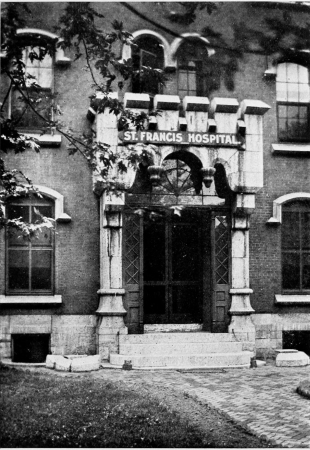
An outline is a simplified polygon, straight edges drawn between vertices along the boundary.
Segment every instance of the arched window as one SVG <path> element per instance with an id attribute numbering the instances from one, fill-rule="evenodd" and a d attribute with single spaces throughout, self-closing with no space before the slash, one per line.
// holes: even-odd
<path id="1" fill-rule="evenodd" d="M 284 292 L 291 293 L 310 293 L 310 201 L 295 200 L 291 202 L 287 203 L 282 206 L 282 288 Z"/>
<path id="2" fill-rule="evenodd" d="M 137 93 L 147 93 L 153 96 L 161 92 L 161 88 L 158 75 L 150 72 L 148 68 L 163 70 L 164 64 L 164 52 L 163 45 L 156 37 L 149 35 L 143 35 L 134 40 L 137 46 L 133 48 L 132 53 L 133 66 L 135 73 L 132 80 L 132 92 Z"/>
<path id="3" fill-rule="evenodd" d="M 310 141 L 310 90 L 309 69 L 304 66 L 289 62 L 285 62 L 278 65 L 277 70 L 277 79 L 276 83 L 277 103 L 278 125 L 278 137 L 280 141 Z"/>
<path id="4" fill-rule="evenodd" d="M 179 46 L 177 53 L 178 83 L 178 93 L 181 98 L 187 95 L 192 96 L 208 96 L 208 83 L 207 76 L 208 78 L 207 60 L 209 56 L 206 45 L 198 39 L 187 39 Z"/>
<path id="5" fill-rule="evenodd" d="M 44 227 L 38 236 L 30 240 L 23 237 L 21 232 L 16 230 L 11 229 L 7 230 L 7 236 L 6 275 L 7 273 L 6 288 L 7 294 L 31 295 L 32 294 L 52 294 L 54 287 L 54 235 L 53 230 Z M 39 221 L 42 216 L 54 218 L 54 201 L 47 197 L 42 197 L 34 196 L 34 197 L 23 199 L 15 199 L 10 202 L 7 207 L 8 219 L 15 219 L 22 218 L 24 222 L 34 224 Z"/>

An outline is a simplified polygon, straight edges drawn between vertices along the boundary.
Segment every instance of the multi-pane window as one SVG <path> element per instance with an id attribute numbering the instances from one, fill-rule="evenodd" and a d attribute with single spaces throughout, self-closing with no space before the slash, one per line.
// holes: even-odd
<path id="1" fill-rule="evenodd" d="M 31 98 L 33 107 L 40 115 L 36 114 L 31 107 L 24 101 L 24 97 L 18 89 L 14 89 L 12 95 L 12 118 L 20 128 L 40 129 L 46 125 L 44 120 L 40 116 L 47 120 L 52 120 L 52 113 L 51 102 L 53 91 L 53 57 L 46 53 L 42 60 L 33 57 L 34 54 L 40 56 L 40 48 L 28 46 L 23 52 L 23 61 L 25 65 L 24 69 L 25 73 L 25 81 L 28 92 L 24 91 L 25 95 Z"/>
<path id="2" fill-rule="evenodd" d="M 178 69 L 178 93 L 181 98 L 187 95 L 192 96 L 204 96 L 208 94 L 207 75 L 207 71 L 206 62 L 209 55 L 206 46 L 197 40 L 185 40 L 183 44 L 180 47 L 177 53 Z"/>
<path id="3" fill-rule="evenodd" d="M 53 231 L 47 228 L 43 228 L 36 237 L 30 239 L 23 237 L 20 231 L 9 229 L 7 231 L 7 294 L 51 294 L 53 290 L 54 242 Z M 42 216 L 53 218 L 53 202 L 45 198 L 43 199 L 27 200 L 11 202 L 8 206 L 8 219 L 15 219 L 21 218 L 24 222 L 32 224 L 40 222 Z"/>
<path id="4" fill-rule="evenodd" d="M 301 293 L 310 291 L 310 202 L 295 201 L 288 204 L 283 207 L 282 218 L 282 287 L 284 291 L 292 291 Z"/>
<path id="5" fill-rule="evenodd" d="M 280 141 L 308 141 L 310 138 L 310 115 L 309 111 L 310 105 L 310 94 L 309 69 L 304 66 L 291 63 L 280 63 L 277 68 L 277 80 L 276 84 L 277 100 L 278 126 L 278 136 Z"/>
<path id="6" fill-rule="evenodd" d="M 132 92 L 139 93 L 147 93 L 153 96 L 161 92 L 161 86 L 159 82 L 159 74 L 148 69 L 158 69 L 163 70 L 164 64 L 164 54 L 163 45 L 155 37 L 148 35 L 144 35 L 134 41 L 138 45 L 132 49 L 132 54 L 134 73 L 132 80 Z"/>

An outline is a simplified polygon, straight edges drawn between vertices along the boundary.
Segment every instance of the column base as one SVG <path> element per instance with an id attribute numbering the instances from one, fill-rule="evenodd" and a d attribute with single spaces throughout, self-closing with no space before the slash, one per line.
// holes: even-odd
<path id="1" fill-rule="evenodd" d="M 243 342 L 243 350 L 246 350 L 255 352 L 255 326 L 252 320 L 251 314 L 255 312 L 250 303 L 250 295 L 253 291 L 247 287 L 242 289 L 231 289 L 230 293 L 232 296 L 232 300 L 231 307 L 229 312 L 232 316 L 230 325 L 229 326 L 229 332 L 235 336 L 237 340 Z"/>
<path id="2" fill-rule="evenodd" d="M 102 360 L 108 360 L 110 353 L 119 353 L 119 334 L 128 334 L 128 329 L 124 323 L 124 317 L 127 313 L 123 306 L 123 296 L 125 293 L 125 289 L 101 289 L 97 292 L 100 296 L 100 300 L 98 308 L 96 312 L 98 316 L 97 331 L 96 333 L 97 337 L 97 351 L 101 356 Z"/>

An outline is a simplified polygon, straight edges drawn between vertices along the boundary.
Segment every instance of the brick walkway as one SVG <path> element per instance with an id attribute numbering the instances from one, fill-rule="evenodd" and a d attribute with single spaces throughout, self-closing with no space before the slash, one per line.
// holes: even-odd
<path id="1" fill-rule="evenodd" d="M 154 386 L 164 387 L 179 391 L 210 405 L 227 414 L 227 416 L 245 427 L 257 436 L 266 438 L 278 446 L 293 448 L 310 448 L 310 400 L 300 396 L 295 392 L 299 382 L 310 378 L 310 366 L 299 368 L 277 368 L 273 364 L 255 369 L 238 369 L 188 372 L 176 371 L 144 371 L 102 370 L 95 376 L 121 381 L 128 386 L 142 382 Z"/>

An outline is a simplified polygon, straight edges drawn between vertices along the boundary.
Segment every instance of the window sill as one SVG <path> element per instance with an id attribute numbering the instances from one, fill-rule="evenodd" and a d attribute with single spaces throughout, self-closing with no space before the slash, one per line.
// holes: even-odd
<path id="1" fill-rule="evenodd" d="M 37 296 L 33 295 L 24 295 L 26 296 L 18 295 L 7 296 L 5 295 L 0 295 L 0 305 L 3 304 L 12 304 L 10 305 L 19 304 L 61 304 L 62 302 L 62 296 L 60 295 L 46 295 L 48 296 L 40 295 Z"/>
<path id="2" fill-rule="evenodd" d="M 62 140 L 61 135 L 55 134 L 54 135 L 48 134 L 43 134 L 31 132 L 29 133 L 25 131 L 20 132 L 24 135 L 37 139 L 39 143 L 41 146 L 58 147 L 61 145 Z"/>
<path id="3" fill-rule="evenodd" d="M 272 144 L 272 153 L 275 154 L 290 154 L 310 156 L 310 143 L 304 144 L 285 143 L 281 144 L 277 143 L 278 144 Z"/>
<path id="4" fill-rule="evenodd" d="M 301 304 L 299 305 L 305 304 L 309 304 L 310 306 L 310 295 L 300 295 L 296 294 L 282 295 L 277 295 L 276 293 L 275 298 L 275 304 L 281 305 L 292 304 Z"/>

